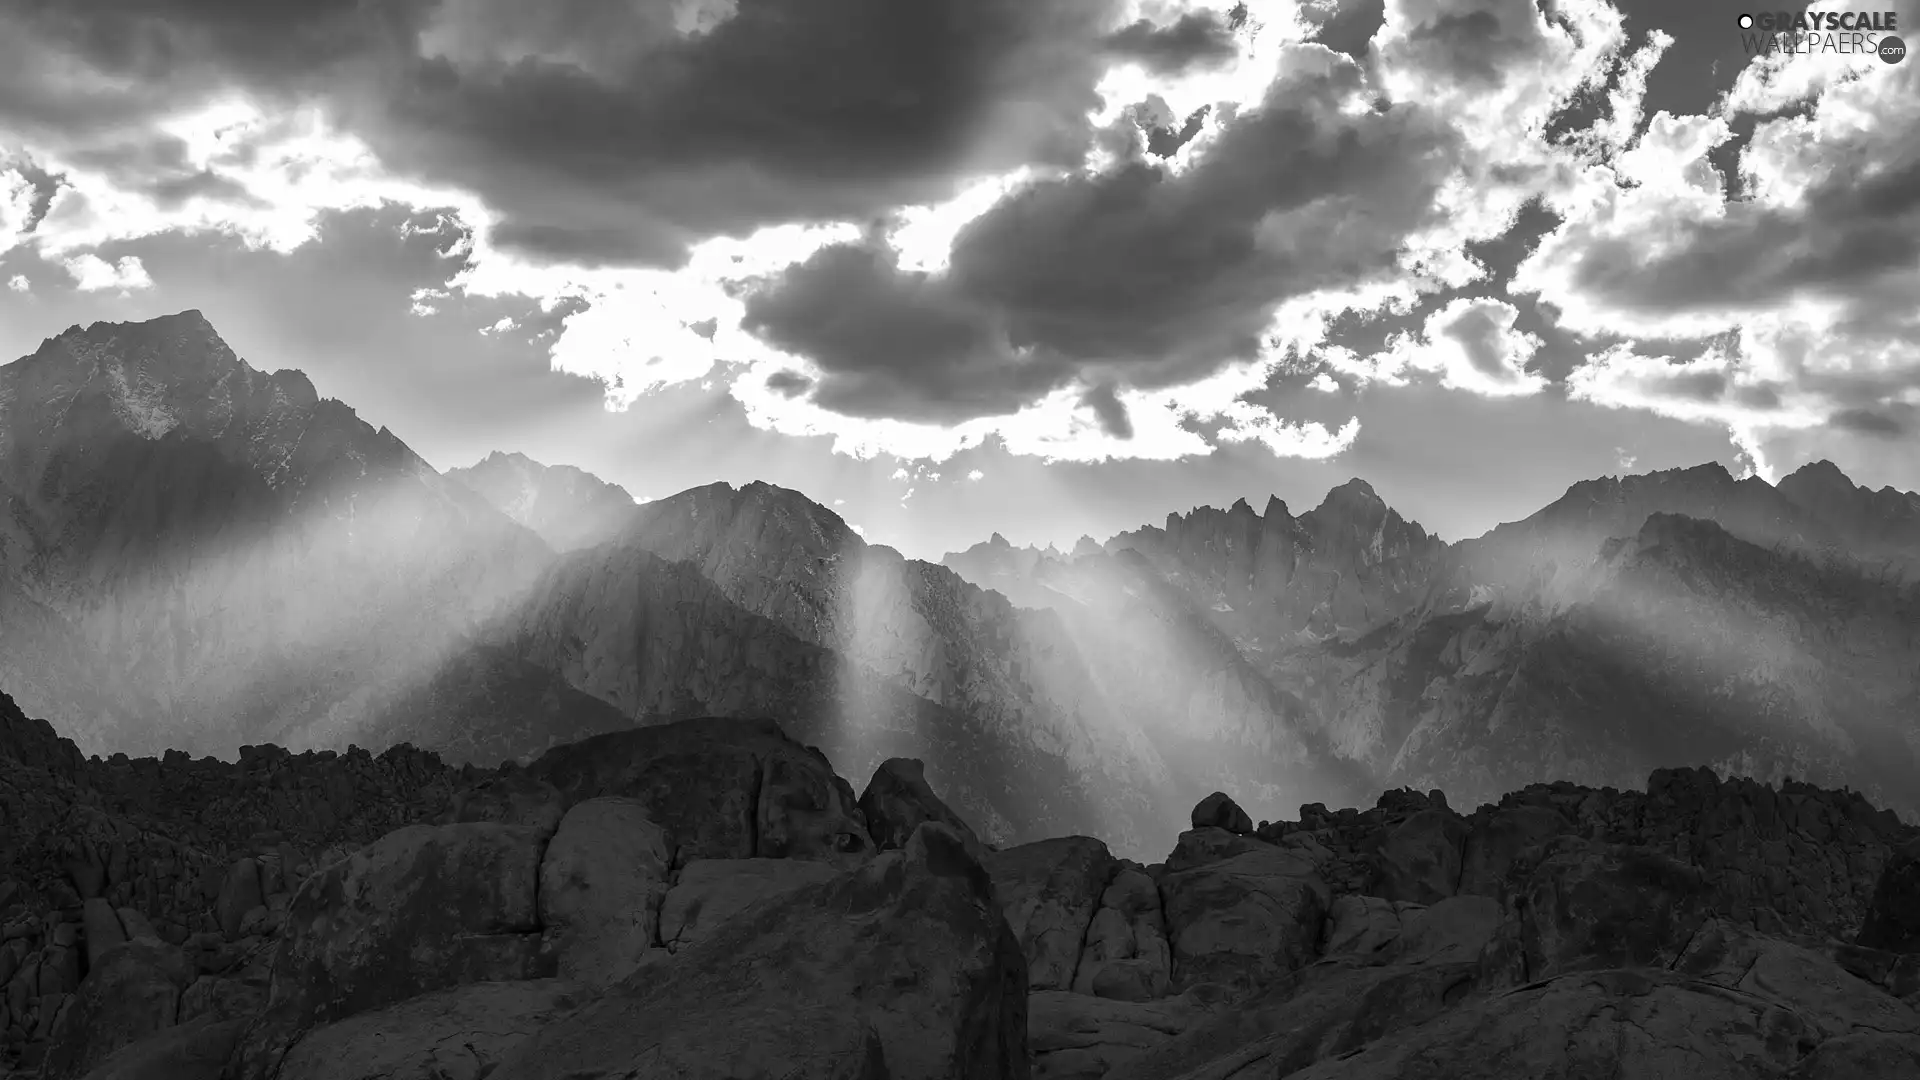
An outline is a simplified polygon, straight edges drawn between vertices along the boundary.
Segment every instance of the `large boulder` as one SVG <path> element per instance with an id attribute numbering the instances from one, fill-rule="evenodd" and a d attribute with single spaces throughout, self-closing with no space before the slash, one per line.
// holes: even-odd
<path id="1" fill-rule="evenodd" d="M 264 1080 L 301 1031 L 436 990 L 485 980 L 526 980 L 552 976 L 555 964 L 542 948 L 537 898 L 544 837 L 537 826 L 461 823 L 402 828 L 310 876 L 291 900 L 284 934 L 275 952 L 267 1009 L 236 1053 L 236 1080 Z"/>
<path id="2" fill-rule="evenodd" d="M 849 868 L 872 856 L 873 844 L 860 820 L 853 792 L 818 750 L 795 743 L 771 720 L 704 718 L 604 734 L 552 749 L 526 768 L 528 777 L 554 785 L 568 806 L 596 797 L 615 795 L 638 799 L 672 844 L 674 870 L 696 859 L 769 857 L 818 860 Z"/>
<path id="3" fill-rule="evenodd" d="M 1246 812 L 1229 796 L 1223 792 L 1215 791 L 1195 806 L 1190 815 L 1190 823 L 1193 829 L 1218 828 L 1237 835 L 1248 835 L 1255 831 L 1254 823 Z"/>
<path id="4" fill-rule="evenodd" d="M 105 950 L 86 979 L 82 981 L 45 1059 L 42 1075 L 46 1080 L 62 1080 L 83 1075 L 116 1052 L 176 1024 L 181 993 L 194 979 L 194 969 L 179 949 L 156 942 L 122 942 Z"/>
<path id="5" fill-rule="evenodd" d="M 438 991 L 310 1031 L 295 1043 L 283 1060 L 274 1080 L 444 1080 L 451 1077 L 481 1077 L 551 1020 L 587 1000 L 582 986 L 565 980 L 538 980 L 525 982 L 485 982 Z"/>
<path id="6" fill-rule="evenodd" d="M 1060 991 L 1034 991 L 1028 997 L 1028 1045 L 1033 1057 L 1034 1080 L 1098 1080 L 1123 1061 L 1127 1061 L 1183 1032 L 1205 1008 L 1188 996 L 1152 1002 L 1125 1002 Z"/>
<path id="7" fill-rule="evenodd" d="M 609 1080 L 637 1075 L 721 1078 L 758 1075 L 845 1080 L 998 1080 L 1027 1077 L 1025 968 L 1018 944 L 996 904 L 993 884 L 958 833 L 930 822 L 918 828 L 903 850 L 883 853 L 858 869 L 753 906 L 663 963 L 653 963 L 599 999 L 549 1024 L 490 1073 L 490 1080 Z"/>
<path id="8" fill-rule="evenodd" d="M 85 1074 L 84 1080 L 220 1080 L 229 1055 L 246 1022 L 242 1020 L 205 1020 L 174 1026 L 118 1050 Z"/>
<path id="9" fill-rule="evenodd" d="M 660 907 L 659 941 L 673 953 L 722 928 L 749 907 L 802 887 L 830 880 L 843 872 L 826 863 L 783 859 L 742 859 L 738 860 L 702 860 L 687 864 Z"/>
<path id="10" fill-rule="evenodd" d="M 1573 1080 L 1586 1077 L 1684 1077 L 1688 1080 L 1753 1080 L 1757 1077 L 1786 1077 L 1815 1041 L 1815 1033 L 1802 1018 L 1767 1001 L 1657 969 L 1629 970 L 1610 969 L 1569 975 L 1528 985 L 1505 995 L 1468 999 L 1423 1024 L 1402 1027 L 1347 1054 L 1325 1057 L 1296 1071 L 1279 1070 L 1291 1080 Z"/>
<path id="11" fill-rule="evenodd" d="M 613 796 L 583 800 L 566 813 L 546 848 L 539 871 L 538 917 L 559 976 L 598 986 L 610 985 L 629 974 L 657 942 L 660 905 L 666 894 L 671 854 L 664 831 L 650 819 L 646 806 L 634 799 Z"/>
<path id="12" fill-rule="evenodd" d="M 1174 990 L 1180 990 L 1211 981 L 1244 991 L 1296 968 L 1312 959 L 1332 893 L 1316 872 L 1313 859 L 1295 850 L 1262 844 L 1256 848 L 1224 860 L 1166 874 L 1159 883 L 1171 945 Z"/>
<path id="13" fill-rule="evenodd" d="M 1166 996 L 1171 985 L 1171 956 L 1157 884 L 1143 868 L 1128 862 L 1120 866 L 1104 890 L 1088 930 L 1072 985 L 1075 992 L 1137 1003 Z"/>
<path id="14" fill-rule="evenodd" d="M 1571 825 L 1567 818 L 1551 807 L 1524 804 L 1476 815 L 1467 822 L 1467 833 L 1462 842 L 1461 870 L 1456 892 L 1496 896 L 1503 895 L 1510 868 L 1527 852 L 1570 830 Z"/>
<path id="15" fill-rule="evenodd" d="M 1409 816 L 1388 833 L 1377 859 L 1378 895 L 1390 901 L 1430 904 L 1454 895 L 1462 873 L 1462 847 L 1467 831 L 1465 821 L 1445 810 L 1421 810 Z"/>
<path id="16" fill-rule="evenodd" d="M 933 790 L 925 778 L 925 765 L 918 758 L 891 758 L 881 763 L 860 796 L 858 805 L 870 836 L 880 850 L 891 850 L 901 848 L 917 827 L 927 821 L 940 822 L 973 843 L 979 856 L 985 853 L 972 829 Z"/>
<path id="17" fill-rule="evenodd" d="M 1669 964 L 1676 958 L 1709 914 L 1708 882 L 1700 870 L 1653 848 L 1595 844 L 1568 837 L 1542 849 L 1539 861 L 1516 887 L 1521 913 L 1517 928 L 1526 964 L 1517 981 L 1533 981 L 1574 970 Z"/>
<path id="18" fill-rule="evenodd" d="M 1007 920 L 1027 959 L 1029 986 L 1036 990 L 1071 989 L 1088 928 L 1117 864 L 1103 842 L 1089 837 L 1075 836 L 1040 841 L 989 854 L 985 860 Z"/>

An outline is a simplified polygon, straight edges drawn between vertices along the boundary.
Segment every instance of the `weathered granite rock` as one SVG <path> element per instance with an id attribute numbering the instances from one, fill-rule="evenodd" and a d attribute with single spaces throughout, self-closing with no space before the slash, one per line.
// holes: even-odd
<path id="1" fill-rule="evenodd" d="M 603 997 L 549 1024 L 490 1073 L 490 1080 L 587 1080 L 644 1075 L 719 1077 L 761 1075 L 908 1080 L 994 1080 L 1027 1076 L 1026 983 L 1019 944 L 997 907 L 993 883 L 956 832 L 927 822 L 900 851 L 883 853 L 860 868 L 751 907 L 718 931 L 684 948 L 669 962 L 650 965 Z"/>
<path id="2" fill-rule="evenodd" d="M 484 982 L 441 990 L 309 1031 L 285 1055 L 274 1080 L 441 1080 L 452 1077 L 480 1077 L 556 1017 L 588 1000 L 588 991 L 578 983 L 556 979 L 519 982 Z"/>
<path id="3" fill-rule="evenodd" d="M 1527 966 L 1517 981 L 1533 982 L 1572 970 L 1665 965 L 1673 961 L 1708 916 L 1707 883 L 1699 869 L 1651 848 L 1595 845 L 1575 838 L 1564 838 L 1547 847 L 1516 893 L 1521 909 L 1517 927 Z"/>
<path id="4" fill-rule="evenodd" d="M 1397 940 L 1403 930 L 1403 918 L 1407 913 L 1423 910 L 1419 905 L 1390 901 L 1380 897 L 1348 893 L 1335 897 L 1328 908 L 1325 938 L 1321 950 L 1324 956 L 1348 955 L 1367 956 L 1377 952 Z"/>
<path id="5" fill-rule="evenodd" d="M 1121 1001 L 1141 1002 L 1167 996 L 1171 982 L 1171 953 L 1157 884 L 1140 866 L 1123 862 L 1103 892 L 1087 933 L 1073 982 L 1073 991 Z"/>
<path id="6" fill-rule="evenodd" d="M 1332 894 L 1309 858 L 1292 850 L 1261 844 L 1257 848 L 1218 862 L 1166 874 L 1159 883 L 1171 944 L 1174 989 L 1182 990 L 1203 982 L 1219 982 L 1244 990 L 1301 966 L 1312 957 Z"/>
<path id="7" fill-rule="evenodd" d="M 708 718 L 603 734 L 550 750 L 526 769 L 529 776 L 555 785 L 569 806 L 597 796 L 620 795 L 638 799 L 674 845 L 674 870 L 695 859 L 768 857 L 820 860 L 851 868 L 873 854 L 872 842 L 857 817 L 857 804 L 850 786 L 834 773 L 822 753 L 794 742 L 773 721 Z"/>
<path id="8" fill-rule="evenodd" d="M 1397 1030 L 1346 1055 L 1323 1059 L 1287 1075 L 1290 1080 L 1573 1080 L 1590 1076 L 1685 1077 L 1694 1080 L 1752 1080 L 1756 1077 L 1785 1076 L 1818 1041 L 1814 1030 L 1799 1016 L 1763 1000 L 1654 968 L 1581 972 L 1529 985 L 1499 997 L 1470 999 L 1423 1024 Z"/>
<path id="9" fill-rule="evenodd" d="M 1431 904 L 1455 894 L 1462 872 L 1461 851 L 1468 828 L 1458 816 L 1443 810 L 1426 809 L 1413 813 L 1390 831 L 1380 852 L 1378 862 L 1379 882 L 1377 894 L 1388 900 L 1424 904 Z"/>
<path id="10" fill-rule="evenodd" d="M 565 799 L 553 785 L 518 768 L 491 778 L 454 795 L 449 816 L 452 822 L 491 822 L 501 824 L 530 826 L 543 835 L 550 836 L 559 828 L 566 809 Z"/>
<path id="11" fill-rule="evenodd" d="M 1193 829 L 1217 828 L 1239 835 L 1250 835 L 1256 830 L 1254 824 L 1246 812 L 1225 793 L 1215 791 L 1195 806 L 1190 816 L 1190 822 Z"/>
<path id="12" fill-rule="evenodd" d="M 193 970 L 179 950 L 161 943 L 122 942 L 107 949 L 78 990 L 45 1059 L 41 1075 L 47 1080 L 65 1080 L 83 1075 L 117 1051 L 175 1025 L 181 993 L 193 979 Z"/>
<path id="13" fill-rule="evenodd" d="M 660 906 L 659 941 L 666 949 L 675 952 L 720 929 L 753 905 L 796 889 L 836 878 L 842 871 L 827 863 L 782 859 L 699 860 L 686 866 Z"/>
<path id="14" fill-rule="evenodd" d="M 302 1031 L 431 991 L 483 980 L 526 980 L 552 976 L 554 961 L 543 954 L 536 898 L 543 843 L 537 827 L 477 823 L 402 828 L 309 878 L 292 901 L 285 935 L 275 953 L 267 1010 L 236 1051 L 238 1080 L 259 1080 L 270 1075 L 280 1058 Z"/>
<path id="15" fill-rule="evenodd" d="M 947 826 L 972 842 L 978 856 L 984 857 L 986 850 L 972 830 L 934 791 L 926 779 L 923 761 L 910 758 L 889 758 L 877 767 L 858 803 L 870 835 L 879 850 L 890 850 L 902 847 L 917 827 L 927 821 L 935 821 Z"/>
<path id="16" fill-rule="evenodd" d="M 220 1080 L 229 1054 L 245 1025 L 244 1020 L 184 1022 L 114 1052 L 85 1075 L 85 1080 Z"/>
<path id="17" fill-rule="evenodd" d="M 1007 919 L 1027 959 L 1029 986 L 1034 989 L 1070 989 L 1091 921 L 1117 865 L 1103 842 L 1087 837 L 1067 837 L 1028 844 L 989 854 L 985 861 Z"/>
<path id="18" fill-rule="evenodd" d="M 1033 1076 L 1038 1080 L 1098 1080 L 1118 1065 L 1184 1031 L 1206 1007 L 1197 1000 L 1188 996 L 1151 1002 L 1125 1002 L 1060 991 L 1032 991 L 1028 998 L 1028 1044 L 1033 1056 Z"/>
<path id="19" fill-rule="evenodd" d="M 1462 845 L 1462 864 L 1457 892 L 1501 896 L 1508 870 L 1519 857 L 1530 849 L 1571 830 L 1572 824 L 1551 806 L 1519 805 L 1500 809 L 1487 817 L 1475 816 Z"/>
<path id="20" fill-rule="evenodd" d="M 665 832 L 649 818 L 645 804 L 624 797 L 601 797 L 580 802 L 567 812 L 545 849 L 539 872 L 539 921 L 561 977 L 596 986 L 610 985 L 629 974 L 658 940 L 660 903 L 667 893 L 667 878 L 672 858 Z"/>

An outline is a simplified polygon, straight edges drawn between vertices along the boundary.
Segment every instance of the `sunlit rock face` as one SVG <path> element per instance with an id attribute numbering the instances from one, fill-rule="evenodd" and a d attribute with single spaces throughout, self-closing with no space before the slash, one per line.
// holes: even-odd
<path id="1" fill-rule="evenodd" d="M 1243 502 L 1224 512 L 1205 508 L 1067 555 L 988 543 L 946 558 L 960 573 L 1053 611 L 1103 658 L 1102 685 L 1194 730 L 1248 743 L 1282 729 L 1381 782 L 1443 788 L 1468 805 L 1551 776 L 1622 787 L 1656 767 L 1697 764 L 1778 782 L 1788 776 L 1859 789 L 1906 815 L 1920 813 L 1920 597 L 1910 570 L 1920 564 L 1920 496 L 1858 488 L 1824 462 L 1772 484 L 1733 477 L 1718 466 L 1583 482 L 1539 513 L 1478 538 L 1446 546 L 1382 507 L 1363 483 L 1349 483 L 1297 520 L 1276 500 L 1258 515 Z M 1219 783 L 1242 794 L 1254 816 L 1275 816 L 1289 804 L 1282 786 Z"/>
<path id="2" fill-rule="evenodd" d="M 496 451 L 472 466 L 448 470 L 446 476 L 474 490 L 517 523 L 535 532 L 557 552 L 566 552 L 594 546 L 617 536 L 631 524 L 637 512 L 634 498 L 624 489 L 573 466 L 541 464 L 521 454 Z"/>
<path id="3" fill-rule="evenodd" d="M 369 708 L 452 648 L 459 635 L 520 591 L 552 556 L 546 545 L 466 488 L 445 480 L 392 433 L 369 426 L 338 400 L 321 399 L 298 371 L 262 372 L 240 361 L 196 311 L 145 322 L 75 327 L 0 371 L 0 484 L 10 497 L 0 567 L 47 632 L 35 636 L 71 673 L 82 692 L 70 694 L 30 672 L 18 681 L 25 706 L 50 716 L 88 752 L 155 750 L 163 745 L 229 753 L 240 743 L 276 738 L 299 746 L 353 730 Z M 11 651 L 0 666 L 26 665 Z"/>

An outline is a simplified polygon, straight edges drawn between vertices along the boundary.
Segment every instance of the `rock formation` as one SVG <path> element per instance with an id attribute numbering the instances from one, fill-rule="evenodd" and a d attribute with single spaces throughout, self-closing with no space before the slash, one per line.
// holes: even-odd
<path id="1" fill-rule="evenodd" d="M 1295 819 L 1252 824 L 1225 791 L 1201 799 L 1163 861 L 1117 859 L 1100 838 L 1072 835 L 997 850 L 976 838 L 912 761 L 885 761 L 859 795 L 822 754 L 767 721 L 702 719 L 602 735 L 551 749 L 529 765 L 454 768 L 412 748 L 329 756 L 250 747 L 244 761 L 88 758 L 0 697 L 0 897 L 1 1075 L 22 1080 L 386 1080 L 788 1076 L 872 1080 L 1474 1077 L 1486 1080 L 1601 1075 L 1906 1080 L 1920 1067 L 1920 943 L 1912 932 L 1920 832 L 1853 792 L 1721 778 L 1707 769 L 1655 770 L 1642 791 L 1540 783 L 1461 814 L 1439 791 L 1388 790 L 1368 810 L 1302 805 Z"/>

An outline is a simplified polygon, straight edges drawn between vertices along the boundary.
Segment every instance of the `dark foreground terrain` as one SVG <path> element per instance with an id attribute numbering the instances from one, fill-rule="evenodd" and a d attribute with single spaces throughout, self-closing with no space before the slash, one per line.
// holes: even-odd
<path id="1" fill-rule="evenodd" d="M 1389 791 L 1368 811 L 1302 806 L 1299 820 L 1255 824 L 1224 794 L 1203 800 L 1163 863 L 1116 860 L 1100 840 L 1068 836 L 996 851 L 931 792 L 914 761 L 887 761 L 858 796 L 822 756 L 765 721 L 697 720 L 606 735 L 554 749 L 525 769 L 452 768 L 412 748 L 339 755 L 250 748 L 240 761 L 88 758 L 0 696 L 0 978 L 7 1075 L 66 1080 L 634 1080 L 657 1077 L 935 1080 L 1014 1077 L 1147 1078 L 1901 1078 L 1920 1076 L 1920 832 L 1852 793 L 1721 780 L 1708 771 L 1658 770 L 1643 792 L 1539 784 L 1462 815 L 1437 792 Z"/>

